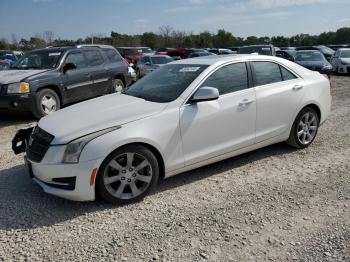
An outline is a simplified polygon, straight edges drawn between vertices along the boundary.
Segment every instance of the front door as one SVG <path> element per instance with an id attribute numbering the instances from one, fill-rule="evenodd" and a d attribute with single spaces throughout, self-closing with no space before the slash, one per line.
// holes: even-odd
<path id="1" fill-rule="evenodd" d="M 218 100 L 185 104 L 180 110 L 180 123 L 183 146 L 185 165 L 189 165 L 245 147 L 253 144 L 255 139 L 256 102 L 254 88 L 249 88 L 246 64 L 242 62 L 226 65 L 218 69 L 209 76 L 201 86 L 216 87 L 219 91 L 220 96 Z"/>
<path id="2" fill-rule="evenodd" d="M 88 67 L 87 63 L 83 54 L 80 50 L 76 50 L 69 53 L 67 55 L 63 66 L 69 63 L 74 64 L 76 68 L 62 73 L 62 82 L 65 88 L 66 92 L 66 97 L 68 102 L 72 102 L 82 100 L 88 98 L 87 93 L 91 86 L 92 82 L 90 73 L 90 69 Z"/>

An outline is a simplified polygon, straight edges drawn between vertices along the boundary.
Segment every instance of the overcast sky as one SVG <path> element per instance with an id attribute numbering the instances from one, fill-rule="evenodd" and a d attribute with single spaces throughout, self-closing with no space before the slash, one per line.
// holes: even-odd
<path id="1" fill-rule="evenodd" d="M 161 25 L 169 25 L 177 29 L 195 33 L 207 30 L 214 32 L 222 28 L 231 32 L 236 36 L 245 37 L 251 35 L 262 36 L 283 35 L 288 36 L 300 33 L 318 34 L 327 31 L 333 31 L 341 27 L 350 26 L 350 0 L 0 0 L 0 38 L 5 37 L 11 40 L 11 33 L 16 34 L 17 38 L 28 37 L 44 31 L 53 31 L 56 37 L 71 39 L 83 38 L 92 34 L 100 34 L 109 36 L 111 31 L 129 34 L 142 33 L 146 31 L 158 32 Z"/>

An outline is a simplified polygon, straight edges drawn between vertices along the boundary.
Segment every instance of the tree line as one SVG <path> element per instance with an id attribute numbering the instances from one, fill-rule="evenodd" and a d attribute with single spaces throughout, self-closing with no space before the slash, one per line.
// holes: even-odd
<path id="1" fill-rule="evenodd" d="M 110 36 L 94 35 L 96 36 L 89 36 L 84 39 L 80 38 L 76 40 L 72 40 L 55 38 L 53 31 L 47 31 L 29 38 L 30 39 L 21 38 L 19 41 L 14 33 L 10 41 L 4 38 L 0 39 L 0 49 L 21 50 L 25 51 L 51 46 L 71 45 L 80 44 L 105 44 L 115 46 L 146 46 L 155 49 L 162 47 L 171 47 L 224 48 L 247 45 L 262 44 L 272 44 L 279 47 L 286 46 L 322 45 L 339 44 L 350 44 L 350 27 L 343 27 L 334 32 L 325 32 L 318 35 L 300 34 L 289 37 L 281 36 L 263 37 L 249 36 L 245 38 L 234 36 L 231 32 L 221 29 L 214 33 L 207 31 L 202 32 L 198 34 L 177 30 L 169 26 L 161 26 L 158 33 L 148 32 L 138 35 L 121 34 L 117 32 L 112 31 Z"/>

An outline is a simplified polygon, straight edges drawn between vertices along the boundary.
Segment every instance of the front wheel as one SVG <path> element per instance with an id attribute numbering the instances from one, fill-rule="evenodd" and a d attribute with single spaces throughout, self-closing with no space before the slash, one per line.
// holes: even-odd
<path id="1" fill-rule="evenodd" d="M 112 92 L 121 93 L 125 88 L 125 86 L 122 80 L 120 79 L 113 79 L 112 82 Z"/>
<path id="2" fill-rule="evenodd" d="M 287 142 L 290 145 L 297 148 L 306 148 L 312 143 L 316 136 L 318 131 L 320 121 L 317 112 L 311 107 L 306 107 L 300 112 L 296 118 L 291 131 L 290 136 Z"/>
<path id="3" fill-rule="evenodd" d="M 33 112 L 32 112 L 35 117 L 39 119 L 44 116 L 48 115 L 60 109 L 60 100 L 56 92 L 50 89 L 45 88 L 37 92 L 35 99 L 35 102 Z"/>
<path id="4" fill-rule="evenodd" d="M 106 158 L 99 169 L 96 185 L 98 193 L 106 200 L 111 203 L 116 204 L 120 203 L 123 204 L 138 201 L 148 194 L 155 186 L 159 177 L 159 168 L 157 159 L 151 151 L 143 146 L 139 145 L 130 145 L 121 148 L 115 151 Z"/>

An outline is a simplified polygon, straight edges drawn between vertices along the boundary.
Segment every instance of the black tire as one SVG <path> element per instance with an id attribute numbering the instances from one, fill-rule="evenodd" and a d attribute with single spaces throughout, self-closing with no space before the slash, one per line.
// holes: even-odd
<path id="1" fill-rule="evenodd" d="M 300 111 L 293 124 L 288 140 L 286 141 L 288 145 L 300 149 L 306 148 L 310 145 L 311 145 L 315 138 L 316 138 L 319 126 L 319 122 L 320 122 L 318 114 L 314 108 L 310 107 L 306 107 Z M 301 121 L 304 119 L 307 113 L 315 117 L 314 124 L 316 128 L 309 141 L 305 141 L 303 144 L 299 136 L 298 138 L 298 132 L 305 132 L 304 127 L 300 126 Z M 309 127 L 305 127 L 306 129 L 310 128 L 310 131 L 312 126 L 309 125 Z"/>
<path id="2" fill-rule="evenodd" d="M 116 79 L 112 79 L 112 93 L 121 92 L 124 90 L 125 90 L 125 86 L 124 82 L 120 79 L 118 78 L 114 78 Z"/>
<path id="3" fill-rule="evenodd" d="M 32 113 L 33 114 L 35 118 L 39 119 L 44 116 L 45 116 L 50 113 L 54 112 L 60 109 L 61 107 L 61 103 L 59 97 L 57 93 L 51 89 L 46 88 L 37 92 L 35 97 L 34 106 Z M 54 100 L 55 104 L 55 105 L 51 107 L 51 112 L 45 111 L 44 107 L 42 103 L 44 97 L 46 97 Z"/>
<path id="4" fill-rule="evenodd" d="M 159 165 L 157 159 L 153 153 L 147 148 L 141 145 L 133 144 L 135 145 L 128 145 L 120 148 L 111 153 L 103 162 L 99 169 L 97 176 L 96 183 L 96 193 L 98 194 L 108 202 L 114 204 L 125 204 L 134 202 L 142 200 L 147 194 L 155 188 L 159 179 Z M 142 193 L 134 197 L 129 195 L 129 198 L 122 197 L 117 197 L 111 193 L 111 190 L 115 190 L 114 193 L 116 193 L 123 182 L 128 185 L 124 185 L 123 194 L 133 194 L 131 189 L 131 185 L 127 184 L 128 177 L 124 177 L 123 181 L 122 180 L 118 180 L 108 185 L 105 184 L 106 179 L 113 177 L 120 176 L 124 176 L 121 172 L 116 169 L 112 168 L 109 164 L 120 156 L 129 153 L 134 153 L 135 159 L 142 156 L 151 165 L 144 167 L 146 169 L 141 172 L 153 172 L 150 181 L 151 182 L 147 182 L 147 186 Z M 138 180 L 140 187 L 145 183 L 134 178 L 135 180 L 130 182 L 136 184 Z M 123 167 L 123 171 L 128 168 L 128 165 L 124 166 L 122 162 L 121 167 Z M 110 176 L 110 172 L 114 172 L 114 176 Z M 124 193 L 125 190 L 131 192 Z M 132 171 L 128 173 L 137 172 L 137 171 Z M 119 159 L 117 163 L 121 163 Z"/>

